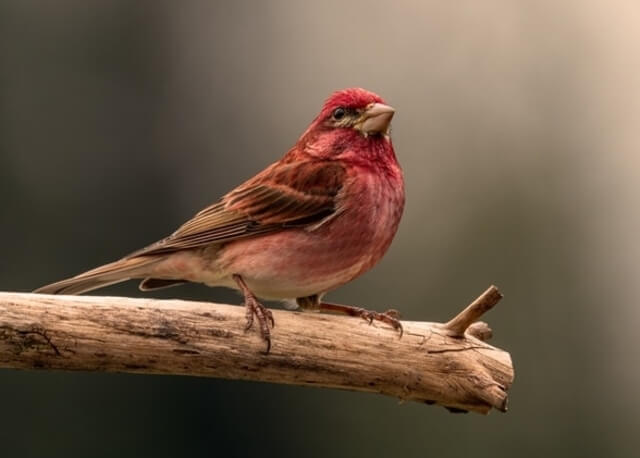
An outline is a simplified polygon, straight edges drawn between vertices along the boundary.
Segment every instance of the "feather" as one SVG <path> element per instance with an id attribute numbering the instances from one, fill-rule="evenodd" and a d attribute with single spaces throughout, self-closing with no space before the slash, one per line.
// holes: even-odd
<path id="1" fill-rule="evenodd" d="M 128 258 L 163 254 L 181 250 L 201 247 L 214 243 L 224 243 L 234 240 L 284 230 L 289 228 L 310 226 L 314 227 L 330 218 L 336 211 L 340 211 L 339 193 L 346 173 L 342 165 L 334 162 L 318 160 L 288 163 L 277 162 L 255 177 L 224 196 L 221 200 L 206 208 L 197 214 L 168 237 L 129 255 Z"/>

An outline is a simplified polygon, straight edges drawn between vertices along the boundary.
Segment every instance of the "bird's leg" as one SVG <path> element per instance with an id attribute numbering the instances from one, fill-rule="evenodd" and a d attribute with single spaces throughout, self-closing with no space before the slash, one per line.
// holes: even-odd
<path id="1" fill-rule="evenodd" d="M 297 298 L 296 301 L 300 308 L 306 311 L 316 311 L 343 314 L 356 317 L 360 317 L 366 320 L 371 324 L 374 320 L 386 323 L 398 331 L 401 338 L 403 333 L 403 328 L 401 322 L 399 321 L 400 315 L 398 311 L 393 308 L 382 313 L 361 308 L 347 305 L 330 303 L 321 301 L 318 295 L 312 296 Z"/>
<path id="2" fill-rule="evenodd" d="M 242 277 L 234 273 L 233 278 L 238 285 L 244 296 L 244 300 L 246 311 L 246 317 L 247 323 L 245 327 L 245 331 L 249 330 L 252 327 L 255 315 L 259 324 L 261 336 L 267 343 L 266 353 L 269 353 L 271 345 L 271 333 L 269 327 L 270 322 L 272 329 L 275 325 L 272 312 L 260 303 L 248 287 Z"/>

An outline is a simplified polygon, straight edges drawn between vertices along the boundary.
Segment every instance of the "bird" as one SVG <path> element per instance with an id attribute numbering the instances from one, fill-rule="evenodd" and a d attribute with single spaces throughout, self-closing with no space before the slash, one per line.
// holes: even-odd
<path id="1" fill-rule="evenodd" d="M 390 126 L 395 110 L 378 95 L 362 88 L 347 88 L 333 93 L 326 99 L 319 113 L 284 156 L 198 213 L 167 237 L 117 260 L 67 279 L 38 288 L 33 292 L 47 294 L 79 294 L 132 279 L 140 279 L 139 290 L 148 291 L 192 282 L 235 289 L 242 293 L 246 312 L 246 332 L 258 321 L 260 335 L 266 343 L 266 354 L 271 350 L 271 330 L 275 324 L 272 312 L 261 303 L 261 299 L 282 301 L 302 310 L 345 314 L 386 323 L 403 334 L 397 311 L 377 312 L 358 307 L 324 302 L 324 295 L 356 278 L 373 267 L 387 251 L 398 229 L 405 203 L 404 177 L 391 141 Z"/>

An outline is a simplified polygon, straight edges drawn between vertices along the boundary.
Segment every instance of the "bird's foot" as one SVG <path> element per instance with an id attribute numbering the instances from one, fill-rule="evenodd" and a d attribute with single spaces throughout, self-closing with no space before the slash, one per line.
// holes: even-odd
<path id="1" fill-rule="evenodd" d="M 242 277 L 238 275 L 234 275 L 234 278 L 242 291 L 244 296 L 244 301 L 246 313 L 246 321 L 245 332 L 251 329 L 254 322 L 254 318 L 257 319 L 261 336 L 267 345 L 265 352 L 266 355 L 270 352 L 271 344 L 271 332 L 270 327 L 273 328 L 275 324 L 272 312 L 259 302 L 253 293 L 248 288 Z"/>
<path id="2" fill-rule="evenodd" d="M 314 310 L 318 310 L 326 312 L 336 313 L 340 313 L 356 317 L 360 317 L 366 320 L 371 324 L 374 320 L 382 322 L 389 325 L 399 332 L 399 336 L 402 337 L 403 333 L 403 328 L 401 323 L 399 320 L 400 314 L 397 310 L 393 309 L 388 310 L 382 313 L 348 305 L 320 302 L 315 305 Z M 297 300 L 299 305 L 304 306 L 304 301 Z"/>
<path id="3" fill-rule="evenodd" d="M 271 334 L 270 327 L 273 328 L 275 324 L 272 312 L 263 305 L 252 295 L 245 298 L 246 318 L 246 322 L 245 331 L 248 331 L 253 325 L 254 321 L 254 317 L 257 319 L 261 336 L 264 341 L 266 342 L 267 346 L 265 353 L 269 353 L 271 346 Z"/>
<path id="4" fill-rule="evenodd" d="M 402 337 L 403 333 L 403 328 L 401 322 L 399 321 L 400 315 L 399 311 L 395 309 L 390 309 L 382 313 L 361 308 L 355 308 L 355 315 L 367 320 L 371 325 L 374 320 L 378 321 L 383 322 L 389 325 L 399 332 L 399 337 Z"/>

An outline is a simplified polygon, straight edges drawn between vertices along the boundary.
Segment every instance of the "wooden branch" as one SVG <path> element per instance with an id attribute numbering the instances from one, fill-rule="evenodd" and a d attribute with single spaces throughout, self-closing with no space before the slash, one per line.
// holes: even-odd
<path id="1" fill-rule="evenodd" d="M 483 295 L 447 324 L 404 321 L 404 336 L 379 323 L 369 324 L 360 318 L 273 310 L 276 326 L 273 331 L 271 353 L 264 355 L 264 343 L 255 330 L 245 331 L 245 310 L 238 306 L 184 301 L 85 296 L 58 296 L 18 293 L 0 293 L 0 368 L 106 371 L 205 376 L 336 388 L 380 393 L 406 400 L 440 404 L 454 411 L 472 411 L 487 413 L 492 407 L 506 412 L 507 392 L 514 378 L 510 354 L 485 343 L 491 332 L 487 325 L 474 322 L 502 297 L 495 287 L 490 287 Z"/>

